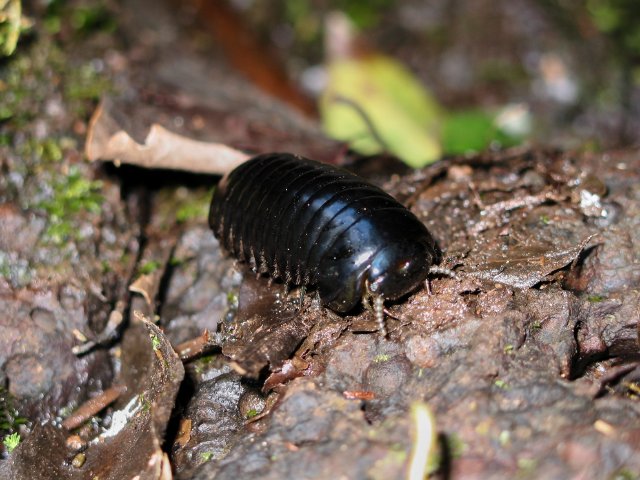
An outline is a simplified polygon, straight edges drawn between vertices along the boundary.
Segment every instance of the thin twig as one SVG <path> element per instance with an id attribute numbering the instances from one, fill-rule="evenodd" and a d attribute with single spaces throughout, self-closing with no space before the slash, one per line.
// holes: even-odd
<path id="1" fill-rule="evenodd" d="M 116 400 L 120 395 L 126 391 L 126 387 L 123 385 L 116 385 L 104 391 L 96 397 L 90 399 L 82 405 L 73 413 L 62 422 L 62 426 L 68 430 L 72 430 L 78 427 Z"/>

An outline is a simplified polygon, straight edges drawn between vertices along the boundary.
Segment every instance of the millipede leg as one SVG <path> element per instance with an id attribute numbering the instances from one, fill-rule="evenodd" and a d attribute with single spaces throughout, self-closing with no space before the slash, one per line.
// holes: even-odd
<path id="1" fill-rule="evenodd" d="M 365 294 L 362 298 L 362 302 L 365 309 L 373 312 L 378 326 L 378 329 L 385 338 L 388 335 L 384 321 L 385 310 L 384 305 L 384 298 L 381 296 L 373 294 L 370 290 L 368 281 L 365 281 Z"/>
<path id="2" fill-rule="evenodd" d="M 456 273 L 452 270 L 445 267 L 443 267 L 436 265 L 432 265 L 429 269 L 429 274 L 438 274 L 447 276 L 451 278 L 458 278 Z"/>
<path id="3" fill-rule="evenodd" d="M 386 327 L 384 321 L 384 298 L 380 296 L 373 296 L 373 307 L 376 320 L 378 325 L 378 329 L 385 338 L 387 335 Z"/>
<path id="4" fill-rule="evenodd" d="M 432 265 L 429 269 L 429 275 L 444 275 L 454 279 L 458 278 L 457 274 L 453 270 L 443 267 L 436 265 Z M 425 282 L 425 286 L 429 295 L 432 295 L 432 291 L 430 282 L 430 278 L 427 278 Z"/>
<path id="5" fill-rule="evenodd" d="M 372 307 L 370 299 L 372 297 L 368 294 L 362 297 L 362 304 L 365 310 L 370 311 L 368 312 L 373 312 L 373 307 Z"/>

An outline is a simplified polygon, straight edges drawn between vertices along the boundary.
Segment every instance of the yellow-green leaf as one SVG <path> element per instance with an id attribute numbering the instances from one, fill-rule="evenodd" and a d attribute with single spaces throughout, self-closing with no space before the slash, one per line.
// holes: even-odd
<path id="1" fill-rule="evenodd" d="M 21 32 L 22 24 L 21 4 L 20 0 L 0 0 L 0 54 L 7 56 L 11 55 L 15 49 Z"/>
<path id="2" fill-rule="evenodd" d="M 441 155 L 440 126 L 442 113 L 440 107 L 430 94 L 404 66 L 388 57 L 370 54 L 360 58 L 342 59 L 330 63 L 328 67 L 328 85 L 322 97 L 320 106 L 323 124 L 328 135 L 339 140 L 348 142 L 353 149 L 364 154 L 373 154 L 387 151 L 397 156 L 411 166 L 417 168 L 437 160 Z"/>

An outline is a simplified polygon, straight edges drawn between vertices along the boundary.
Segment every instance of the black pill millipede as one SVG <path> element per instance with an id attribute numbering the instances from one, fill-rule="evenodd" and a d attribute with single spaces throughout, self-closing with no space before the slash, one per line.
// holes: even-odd
<path id="1" fill-rule="evenodd" d="M 426 280 L 430 270 L 442 273 L 443 269 L 433 265 L 439 261 L 440 253 L 431 234 L 417 217 L 387 193 L 354 174 L 343 169 L 286 153 L 258 155 L 233 170 L 221 180 L 214 194 L 209 215 L 210 227 L 225 249 L 242 262 L 248 262 L 253 270 L 280 279 L 287 285 L 315 287 L 323 305 L 337 312 L 349 312 L 361 301 L 368 308 L 373 308 L 379 328 L 384 334 L 384 301 L 397 299 L 413 291 Z"/>

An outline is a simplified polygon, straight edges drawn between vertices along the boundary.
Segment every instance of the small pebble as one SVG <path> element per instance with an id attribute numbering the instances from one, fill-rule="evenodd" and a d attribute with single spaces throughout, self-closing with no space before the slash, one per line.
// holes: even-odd
<path id="1" fill-rule="evenodd" d="M 79 454 L 75 455 L 72 461 L 72 466 L 76 468 L 81 468 L 84 464 L 86 460 L 86 455 L 83 453 L 77 453 Z"/>

